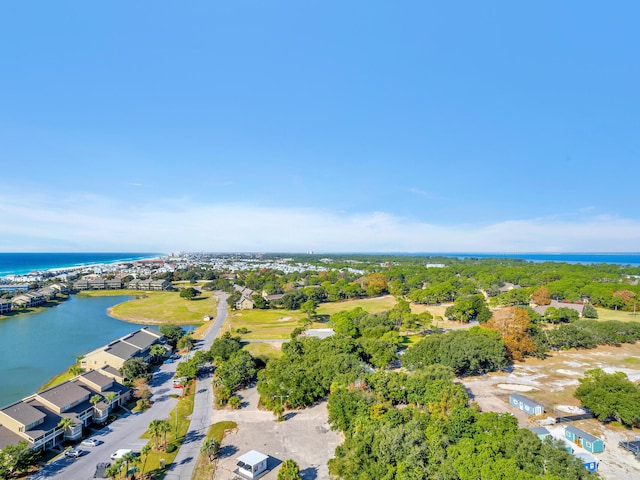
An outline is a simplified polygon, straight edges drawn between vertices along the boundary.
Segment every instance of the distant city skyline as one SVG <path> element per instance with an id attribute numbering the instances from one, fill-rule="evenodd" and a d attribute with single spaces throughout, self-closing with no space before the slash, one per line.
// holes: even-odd
<path id="1" fill-rule="evenodd" d="M 0 46 L 4 63 L 0 86 L 0 159 L 2 168 L 0 252 L 92 251 L 429 252 L 632 252 L 640 250 L 640 215 L 637 184 L 640 161 L 640 65 L 636 60 L 640 33 L 636 26 L 640 5 L 626 0 L 603 8 L 601 3 L 540 1 L 526 6 L 509 2 L 437 4 L 411 1 L 398 5 L 380 1 L 231 3 L 196 1 L 187 4 L 111 2 L 107 4 L 62 1 L 37 7 L 15 3 L 1 8 Z"/>

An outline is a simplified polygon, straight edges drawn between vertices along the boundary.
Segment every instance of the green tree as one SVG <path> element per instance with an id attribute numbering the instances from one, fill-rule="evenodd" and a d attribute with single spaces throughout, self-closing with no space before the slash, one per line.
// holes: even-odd
<path id="1" fill-rule="evenodd" d="M 142 359 L 138 357 L 134 357 L 125 361 L 123 365 L 120 370 L 125 380 L 130 382 L 134 381 L 139 378 L 143 378 L 147 380 L 151 380 L 151 371 L 149 365 Z"/>
<path id="2" fill-rule="evenodd" d="M 65 432 L 65 437 L 67 432 L 66 431 L 70 429 L 74 424 L 73 420 L 69 417 L 63 417 L 59 422 L 57 425 L 60 428 Z"/>
<path id="3" fill-rule="evenodd" d="M 148 457 L 151 452 L 151 447 L 149 443 L 146 443 L 142 448 L 140 452 L 141 460 L 142 462 L 141 473 L 143 479 L 145 476 L 146 468 L 146 464 Z"/>
<path id="4" fill-rule="evenodd" d="M 585 318 L 593 319 L 597 319 L 598 317 L 598 313 L 596 309 L 591 304 L 587 303 L 586 302 L 583 309 L 582 316 Z"/>
<path id="5" fill-rule="evenodd" d="M 159 362 L 167 353 L 167 349 L 162 345 L 158 344 L 153 344 L 150 348 L 149 352 L 154 362 Z"/>
<path id="6" fill-rule="evenodd" d="M 211 464 L 216 459 L 221 447 L 219 441 L 215 439 L 211 438 L 207 438 L 202 442 L 200 450 L 202 454 L 207 456 Z"/>
<path id="7" fill-rule="evenodd" d="M 593 369 L 585 372 L 585 377 L 579 380 L 580 384 L 573 395 L 580 400 L 583 406 L 587 407 L 599 420 L 603 421 L 612 419 L 626 426 L 634 426 L 640 423 L 640 387 L 628 379 L 625 373 L 619 372 L 608 374 L 601 369 Z"/>
<path id="8" fill-rule="evenodd" d="M 300 473 L 300 469 L 297 463 L 290 459 L 286 459 L 281 465 L 277 476 L 277 480 L 301 480 L 302 478 Z"/>
<path id="9" fill-rule="evenodd" d="M 309 316 L 309 318 L 313 318 L 316 314 L 317 305 L 316 301 L 312 299 L 308 299 L 303 303 L 301 304 L 300 309 L 302 312 Z"/>
<path id="10" fill-rule="evenodd" d="M 159 419 L 154 419 L 150 421 L 148 428 L 149 434 L 153 436 L 154 440 L 155 449 L 158 450 L 159 446 L 159 438 L 163 431 L 162 423 L 164 421 Z"/>
<path id="11" fill-rule="evenodd" d="M 178 325 L 168 324 L 166 325 L 160 325 L 159 329 L 163 336 L 164 335 L 168 343 L 174 348 L 177 344 L 178 340 L 184 336 L 186 332 L 183 328 Z"/>
<path id="12" fill-rule="evenodd" d="M 181 298 L 183 298 L 187 300 L 191 300 L 195 298 L 199 295 L 199 291 L 194 288 L 190 287 L 188 288 L 182 289 L 179 294 Z"/>
<path id="13" fill-rule="evenodd" d="M 219 364 L 215 372 L 215 375 L 221 385 L 225 386 L 232 391 L 234 391 L 251 380 L 255 378 L 256 373 L 255 362 L 252 356 L 245 350 L 241 350 L 232 354 L 229 359 Z"/>

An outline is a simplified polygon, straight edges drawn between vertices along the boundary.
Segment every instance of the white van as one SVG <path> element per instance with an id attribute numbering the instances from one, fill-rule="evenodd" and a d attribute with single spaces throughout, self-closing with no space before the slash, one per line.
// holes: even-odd
<path id="1" fill-rule="evenodd" d="M 133 451 L 130 449 L 120 449 L 118 450 L 109 457 L 113 460 L 121 459 L 125 454 L 129 453 Z"/>

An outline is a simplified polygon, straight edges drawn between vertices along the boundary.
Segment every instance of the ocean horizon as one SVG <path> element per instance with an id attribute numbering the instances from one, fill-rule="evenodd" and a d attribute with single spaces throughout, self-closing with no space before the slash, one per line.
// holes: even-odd
<path id="1" fill-rule="evenodd" d="M 54 269 L 60 269 L 101 264 L 111 264 L 157 257 L 164 254 L 159 253 L 137 252 L 79 252 L 75 253 L 65 252 L 49 252 L 23 253 L 0 253 L 0 277 L 5 277 L 9 275 L 21 275 L 36 271 L 42 272 Z"/>

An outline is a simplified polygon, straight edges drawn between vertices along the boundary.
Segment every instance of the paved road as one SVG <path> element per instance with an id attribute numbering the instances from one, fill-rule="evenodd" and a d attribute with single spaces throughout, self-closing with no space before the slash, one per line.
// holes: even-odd
<path id="1" fill-rule="evenodd" d="M 201 441 L 206 435 L 209 427 L 212 423 L 213 409 L 213 398 L 211 378 L 211 372 L 196 380 L 196 393 L 194 401 L 194 409 L 188 431 L 181 447 L 165 478 L 167 480 L 187 480 L 191 479 L 199 454 Z M 223 293 L 217 293 L 219 300 L 217 315 L 214 323 L 208 331 L 198 348 L 209 349 L 213 341 L 216 337 L 227 315 L 227 295 Z"/>
<path id="2" fill-rule="evenodd" d="M 80 480 L 92 478 L 96 464 L 100 462 L 110 462 L 110 454 L 121 448 L 129 448 L 138 452 L 148 441 L 139 437 L 146 431 L 151 419 L 168 419 L 171 411 L 175 406 L 178 400 L 169 396 L 173 392 L 172 385 L 176 363 L 160 365 L 159 372 L 150 383 L 153 403 L 152 407 L 145 412 L 128 414 L 112 423 L 93 436 L 103 443 L 95 447 L 78 447 L 85 451 L 84 455 L 77 459 L 61 458 L 48 464 L 35 474 L 29 480 L 53 479 L 66 480 Z M 166 477 L 169 480 L 190 479 L 198 457 L 200 442 L 211 422 L 213 410 L 210 378 L 201 378 L 197 383 L 194 411 L 184 445 L 180 450 Z M 218 312 L 214 323 L 195 349 L 208 349 L 215 338 L 227 314 L 227 294 L 219 293 Z"/>

